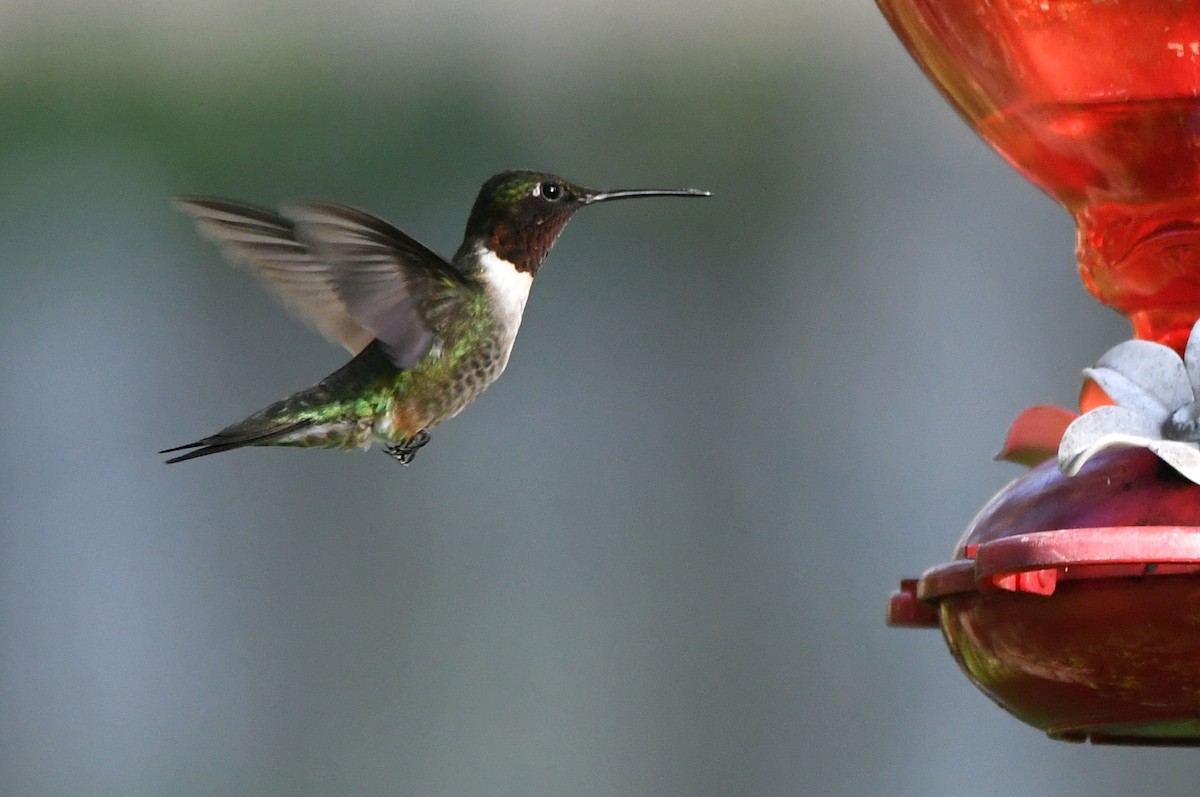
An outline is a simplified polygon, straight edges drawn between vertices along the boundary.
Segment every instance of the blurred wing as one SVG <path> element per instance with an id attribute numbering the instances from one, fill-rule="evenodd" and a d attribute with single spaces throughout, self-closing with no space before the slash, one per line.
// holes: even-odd
<path id="1" fill-rule="evenodd" d="M 342 345 L 353 353 L 357 353 L 373 340 L 374 333 L 352 317 L 336 288 L 331 266 L 312 257 L 306 245 L 296 240 L 294 224 L 287 219 L 256 207 L 217 199 L 194 197 L 180 197 L 175 200 L 178 207 L 194 217 L 201 233 L 218 243 L 226 256 L 232 260 L 250 265 L 263 282 L 294 312 L 330 340 Z"/>
<path id="2" fill-rule="evenodd" d="M 394 364 L 403 369 L 413 368 L 429 351 L 433 343 L 432 308 L 445 306 L 446 299 L 458 296 L 464 284 L 463 277 L 451 264 L 416 240 L 376 217 L 346 206 L 318 203 L 287 205 L 283 211 L 295 226 L 295 236 L 317 260 L 329 264 L 333 285 L 351 318 L 374 335 Z"/>

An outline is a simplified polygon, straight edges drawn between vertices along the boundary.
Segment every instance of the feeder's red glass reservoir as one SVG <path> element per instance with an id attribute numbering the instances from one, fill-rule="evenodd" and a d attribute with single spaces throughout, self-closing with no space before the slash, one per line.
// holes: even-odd
<path id="1" fill-rule="evenodd" d="M 1056 738 L 1139 744 L 1200 744 L 1200 488 L 1169 470 L 1147 450 L 1103 451 L 1070 480 L 1048 461 L 1002 490 L 972 523 L 951 560 L 903 583 L 889 605 L 890 624 L 940 627 L 960 666 L 980 688 L 1010 712 Z M 876 0 L 900 39 L 958 113 L 1016 169 L 1066 208 L 1075 219 L 1081 280 L 1098 299 L 1129 317 L 1135 336 L 1163 343 L 1181 352 L 1200 311 L 1200 5 L 1194 0 Z"/>
<path id="2" fill-rule="evenodd" d="M 1077 223 L 1079 268 L 1084 283 L 1099 300 L 1129 316 L 1136 336 L 1159 341 L 1180 350 L 1200 310 L 1200 12 L 1192 0 L 876 0 L 902 42 L 959 113 L 1015 168 L 1067 208 Z"/>

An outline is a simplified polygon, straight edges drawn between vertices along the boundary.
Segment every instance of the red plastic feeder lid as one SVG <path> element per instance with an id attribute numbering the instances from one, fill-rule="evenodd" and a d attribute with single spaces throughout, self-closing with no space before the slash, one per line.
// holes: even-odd
<path id="1" fill-rule="evenodd" d="M 938 627 L 937 613 L 930 603 L 948 595 L 990 588 L 1052 596 L 1059 581 L 1095 578 L 1140 578 L 1155 576 L 1200 573 L 1200 527 L 1165 526 L 1161 527 L 1112 527 L 1056 530 L 1009 537 L 966 548 L 967 559 L 956 560 L 928 569 L 920 579 L 903 579 L 900 590 L 890 598 L 888 625 L 924 627 Z"/>
<path id="2" fill-rule="evenodd" d="M 956 549 L 957 559 L 928 569 L 920 579 L 906 579 L 889 601 L 888 623 L 900 627 L 942 627 L 949 648 L 964 671 L 986 694 L 1017 717 L 1059 739 L 1127 744 L 1200 745 L 1200 487 L 1177 476 L 1147 451 L 1131 449 L 1106 453 L 1070 480 L 1048 462 L 1007 486 L 979 512 Z"/>

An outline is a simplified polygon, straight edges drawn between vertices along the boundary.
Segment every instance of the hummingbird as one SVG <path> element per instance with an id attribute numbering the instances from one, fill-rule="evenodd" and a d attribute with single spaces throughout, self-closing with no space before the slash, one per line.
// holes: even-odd
<path id="1" fill-rule="evenodd" d="M 585 206 L 622 199 L 659 196 L 706 197 L 710 192 L 691 189 L 592 190 L 548 173 L 516 169 L 494 175 L 483 184 L 471 210 L 461 245 L 450 261 L 380 218 L 349 206 L 330 203 L 285 204 L 278 213 L 223 199 L 189 196 L 176 198 L 177 206 L 195 218 L 199 231 L 219 244 L 227 258 L 248 265 L 277 296 L 311 326 L 355 355 L 348 363 L 313 386 L 274 403 L 211 435 L 158 453 L 184 452 L 165 461 L 174 463 L 248 446 L 287 446 L 353 449 L 381 442 L 384 452 L 405 466 L 430 439 L 430 430 L 463 411 L 501 374 L 508 363 L 534 278 L 569 219 Z"/>

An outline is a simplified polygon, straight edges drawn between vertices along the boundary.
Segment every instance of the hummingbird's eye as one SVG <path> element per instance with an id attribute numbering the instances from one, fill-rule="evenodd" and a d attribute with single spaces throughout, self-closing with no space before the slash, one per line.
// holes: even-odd
<path id="1" fill-rule="evenodd" d="M 559 183 L 551 181 L 547 181 L 540 184 L 540 193 L 542 197 L 548 201 L 554 202 L 559 200 L 563 194 L 563 188 Z"/>

